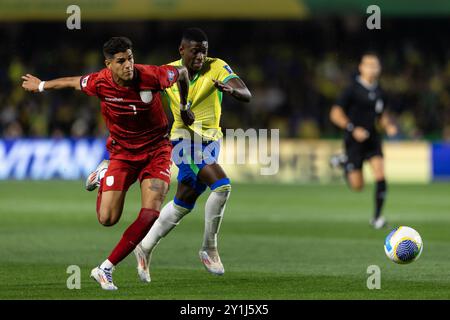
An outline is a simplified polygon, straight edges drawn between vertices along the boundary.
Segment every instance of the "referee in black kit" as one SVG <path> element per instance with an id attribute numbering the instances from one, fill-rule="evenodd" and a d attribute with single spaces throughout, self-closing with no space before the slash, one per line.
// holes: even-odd
<path id="1" fill-rule="evenodd" d="M 355 191 L 362 191 L 364 184 L 362 167 L 364 160 L 368 161 L 372 169 L 376 183 L 375 194 L 375 205 L 374 216 L 370 223 L 375 229 L 379 229 L 387 225 L 385 218 L 381 215 L 387 189 L 385 177 L 382 147 L 382 139 L 377 127 L 381 126 L 386 132 L 389 137 L 397 135 L 398 130 L 386 110 L 386 99 L 385 94 L 378 83 L 378 79 L 381 71 L 381 65 L 378 56 L 374 53 L 365 53 L 361 58 L 359 66 L 359 74 L 349 87 L 345 89 L 335 105 L 331 107 L 330 118 L 333 123 L 345 131 L 344 141 L 345 147 L 345 155 L 338 155 L 331 158 L 330 164 L 334 167 L 341 166 L 344 170 L 346 179 L 350 188 Z"/>

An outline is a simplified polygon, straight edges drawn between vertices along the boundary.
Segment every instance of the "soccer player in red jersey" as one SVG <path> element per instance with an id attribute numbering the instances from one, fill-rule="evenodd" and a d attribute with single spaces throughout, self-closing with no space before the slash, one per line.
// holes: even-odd
<path id="1" fill-rule="evenodd" d="M 180 90 L 180 109 L 185 110 L 189 85 L 188 71 L 185 67 L 143 65 L 134 63 L 131 40 L 124 37 L 112 37 L 103 46 L 106 67 L 98 72 L 83 76 L 68 77 L 47 81 L 43 81 L 29 74 L 22 77 L 24 90 L 35 92 L 43 92 L 44 90 L 70 88 L 80 90 L 91 96 L 97 96 L 101 101 L 101 111 L 109 132 L 107 148 L 110 154 L 109 164 L 102 162 L 92 176 L 88 180 L 86 188 L 91 191 L 99 186 L 97 201 L 97 216 L 100 223 L 105 226 L 112 226 L 118 222 L 122 213 L 126 193 L 130 186 L 138 179 L 141 187 L 141 209 L 137 218 L 127 229 L 109 257 L 100 265 L 91 271 L 91 276 L 106 290 L 116 290 L 112 277 L 113 268 L 130 253 L 148 232 L 159 215 L 160 209 L 168 190 L 170 181 L 171 152 L 172 148 L 168 136 L 168 121 L 161 103 L 160 91 L 177 83 Z M 182 111 L 187 122 L 193 121 L 186 111 Z"/>

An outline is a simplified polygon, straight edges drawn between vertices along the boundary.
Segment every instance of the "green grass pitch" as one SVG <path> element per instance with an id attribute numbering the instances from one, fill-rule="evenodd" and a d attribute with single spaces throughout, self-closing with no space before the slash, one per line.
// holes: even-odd
<path id="1" fill-rule="evenodd" d="M 152 268 L 152 284 L 139 283 L 136 272 L 134 254 L 127 257 L 115 270 L 114 279 L 119 291 L 105 293 L 89 276 L 90 269 L 107 257 L 125 229 L 135 218 L 140 208 L 139 188 L 135 185 L 129 192 L 121 221 L 114 227 L 105 228 L 96 221 L 95 206 L 96 192 L 89 193 L 83 190 L 83 183 L 58 181 L 40 182 L 24 181 L 20 182 L 2 181 L 0 187 L 0 299 L 450 299 L 450 184 L 414 185 L 391 185 L 385 210 L 391 226 L 406 225 L 418 229 L 424 241 L 424 250 L 420 260 L 409 265 L 397 265 L 389 261 L 384 254 L 383 243 L 389 229 L 374 231 L 367 225 L 372 211 L 373 189 L 369 184 L 362 194 L 351 193 L 344 185 L 265 185 L 235 184 L 221 229 L 220 252 L 227 272 L 221 278 L 208 274 L 200 263 L 197 253 L 202 241 L 204 195 L 193 212 L 163 241 L 154 253 Z M 378 265 L 381 269 L 381 290 L 368 290 L 366 286 L 368 265 Z M 69 290 L 66 286 L 68 265 L 78 265 L 81 269 L 81 290 Z M 172 197 L 176 186 L 172 186 L 168 199 Z"/>

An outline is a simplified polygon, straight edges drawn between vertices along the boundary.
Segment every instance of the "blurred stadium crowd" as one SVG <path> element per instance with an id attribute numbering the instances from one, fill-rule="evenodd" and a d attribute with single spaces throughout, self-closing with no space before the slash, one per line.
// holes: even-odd
<path id="1" fill-rule="evenodd" d="M 21 87 L 21 75 L 31 73 L 45 80 L 57 77 L 86 74 L 103 68 L 102 45 L 111 35 L 126 35 L 133 40 L 136 63 L 163 64 L 178 59 L 178 45 L 183 27 L 201 26 L 209 36 L 210 56 L 223 58 L 246 82 L 254 97 L 250 104 L 240 104 L 231 99 L 224 98 L 222 128 L 280 128 L 281 136 L 295 138 L 327 138 L 339 136 L 339 132 L 328 120 L 329 109 L 341 91 L 356 73 L 359 55 L 367 50 L 377 50 L 383 63 L 382 84 L 389 95 L 389 107 L 396 116 L 401 129 L 398 139 L 415 139 L 450 140 L 450 46 L 447 39 L 450 29 L 450 22 L 445 20 L 383 19 L 382 30 L 368 30 L 361 18 L 323 17 L 319 19 L 300 21 L 235 21 L 99 23 L 84 23 L 80 31 L 68 31 L 63 23 L 0 24 L 2 47 L 0 54 L 0 131 L 3 138 L 28 137 L 83 137 L 104 136 L 106 132 L 101 119 L 98 100 L 70 90 L 34 95 L 24 92 Z"/>

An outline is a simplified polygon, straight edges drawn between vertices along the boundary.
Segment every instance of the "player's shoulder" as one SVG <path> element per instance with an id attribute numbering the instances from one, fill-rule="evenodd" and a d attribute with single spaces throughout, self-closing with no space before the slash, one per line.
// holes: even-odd
<path id="1" fill-rule="evenodd" d="M 169 63 L 165 64 L 167 65 L 174 66 L 181 66 L 182 64 L 182 62 L 180 58 L 179 60 L 173 61 Z"/>
<path id="2" fill-rule="evenodd" d="M 219 58 L 215 57 L 207 57 L 205 63 L 205 64 L 209 64 L 212 68 L 221 68 L 228 65 L 225 61 Z"/>
<path id="3" fill-rule="evenodd" d="M 209 70 L 211 72 L 215 73 L 219 73 L 219 74 L 225 70 L 229 75 L 234 74 L 234 72 L 228 64 L 227 62 L 219 58 L 208 57 L 205 62 L 205 67 L 204 65 L 205 70 Z"/>
<path id="4" fill-rule="evenodd" d="M 160 68 L 166 66 L 170 66 L 172 67 L 176 65 L 167 64 L 159 66 L 157 65 L 136 64 L 134 64 L 134 65 L 135 69 L 139 72 L 144 73 L 154 73 L 159 72 Z"/>
<path id="5" fill-rule="evenodd" d="M 88 82 L 89 82 L 94 85 L 95 85 L 102 82 L 107 82 L 109 78 L 110 74 L 110 70 L 106 68 L 104 68 L 100 70 L 99 71 L 88 74 L 85 75 L 81 77 L 81 84 L 84 88 L 86 86 Z"/>
<path id="6" fill-rule="evenodd" d="M 349 93 L 353 92 L 357 89 L 361 87 L 360 83 L 358 81 L 355 77 L 352 77 L 349 82 L 348 82 L 344 88 L 344 92 L 345 91 Z"/>
<path id="7" fill-rule="evenodd" d="M 158 66 L 152 65 L 138 64 L 134 64 L 134 68 L 138 71 L 141 72 L 146 72 L 154 70 Z"/>

